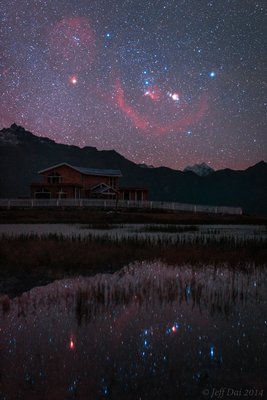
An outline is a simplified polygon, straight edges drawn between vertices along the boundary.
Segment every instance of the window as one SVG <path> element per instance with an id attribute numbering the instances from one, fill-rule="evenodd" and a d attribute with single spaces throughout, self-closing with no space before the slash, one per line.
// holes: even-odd
<path id="1" fill-rule="evenodd" d="M 114 177 L 109 177 L 108 182 L 108 183 L 110 187 L 115 188 L 117 187 L 117 179 Z"/>
<path id="2" fill-rule="evenodd" d="M 49 174 L 47 179 L 48 181 L 48 183 L 56 184 L 57 183 L 61 183 L 62 181 L 62 177 L 59 173 L 55 172 L 51 172 L 53 173 Z"/>

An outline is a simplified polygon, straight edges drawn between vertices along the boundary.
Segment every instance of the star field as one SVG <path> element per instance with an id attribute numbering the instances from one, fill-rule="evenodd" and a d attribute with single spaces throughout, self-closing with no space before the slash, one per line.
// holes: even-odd
<path id="1" fill-rule="evenodd" d="M 107 0 L 65 2 L 61 1 L 11 0 L 0 5 L 0 88 L 0 128 L 8 126 L 14 122 L 41 136 L 47 136 L 58 142 L 82 146 L 95 146 L 99 149 L 114 149 L 135 162 L 158 166 L 163 165 L 177 169 L 200 162 L 207 162 L 214 168 L 245 168 L 267 157 L 267 148 L 265 139 L 267 98 L 266 81 L 266 5 L 265 1 L 239 0 L 216 1 L 212 0 L 111 1 Z"/>

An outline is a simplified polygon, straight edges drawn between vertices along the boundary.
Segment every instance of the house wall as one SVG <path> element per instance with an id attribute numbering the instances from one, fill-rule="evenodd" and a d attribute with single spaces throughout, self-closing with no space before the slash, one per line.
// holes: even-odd
<path id="1" fill-rule="evenodd" d="M 119 179 L 116 177 L 101 176 L 87 175 L 81 173 L 65 165 L 63 165 L 42 173 L 44 183 L 48 184 L 48 177 L 54 172 L 60 174 L 62 178 L 62 183 L 77 184 L 81 185 L 85 188 L 89 188 L 96 185 L 100 183 L 105 183 L 112 187 L 117 188 Z M 113 180 L 112 185 L 111 184 L 111 179 Z"/>
<path id="2" fill-rule="evenodd" d="M 110 186 L 110 177 L 104 176 L 83 175 L 82 175 L 82 186 L 86 188 L 89 188 L 98 184 L 103 183 L 104 183 Z M 115 188 L 118 187 L 118 178 L 113 178 L 114 180 L 114 185 L 111 186 Z"/>
<path id="3" fill-rule="evenodd" d="M 34 198 L 45 198 L 46 195 L 50 198 L 57 198 L 61 197 L 70 198 L 80 198 L 81 196 L 81 189 L 77 187 L 67 185 L 53 184 L 50 185 L 46 184 L 42 185 L 40 184 L 36 185 L 32 184 L 31 187 L 31 196 Z M 48 195 L 50 192 L 49 197 Z"/>
<path id="4" fill-rule="evenodd" d="M 48 182 L 48 178 L 51 173 L 55 172 L 61 175 L 62 177 L 62 183 L 77 184 L 82 184 L 82 174 L 75 170 L 65 165 L 58 167 L 42 173 L 43 178 L 43 182 L 47 184 Z"/>

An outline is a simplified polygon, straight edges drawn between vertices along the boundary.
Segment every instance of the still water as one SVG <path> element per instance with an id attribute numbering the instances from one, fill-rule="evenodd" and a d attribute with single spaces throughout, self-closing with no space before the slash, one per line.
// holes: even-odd
<path id="1" fill-rule="evenodd" d="M 115 274 L 101 274 L 91 277 L 56 281 L 46 286 L 35 288 L 12 300 L 7 297 L 1 297 L 0 310 L 0 400 L 26 400 L 45 399 L 54 400 L 82 399 L 93 400 L 102 399 L 163 400 L 167 399 L 266 398 L 267 357 L 266 347 L 267 337 L 267 286 L 266 269 L 250 267 L 249 271 L 235 271 L 225 267 L 170 267 L 159 262 L 149 263 L 131 264 Z"/>

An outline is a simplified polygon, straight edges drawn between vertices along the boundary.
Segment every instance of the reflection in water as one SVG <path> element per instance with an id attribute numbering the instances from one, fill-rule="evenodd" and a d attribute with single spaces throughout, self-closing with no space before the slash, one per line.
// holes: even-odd
<path id="1" fill-rule="evenodd" d="M 120 399 L 193 399 L 210 398 L 213 388 L 264 389 L 267 366 L 266 348 L 267 330 L 266 299 L 266 272 L 263 268 L 245 272 L 238 272 L 223 267 L 217 268 L 168 267 L 156 262 L 151 264 L 143 263 L 130 266 L 112 275 L 104 274 L 91 278 L 80 278 L 57 281 L 45 287 L 36 288 L 12 301 L 6 297 L 1 299 L 0 332 L 0 399 Z M 203 395 L 203 390 L 209 390 L 209 397 Z"/>

